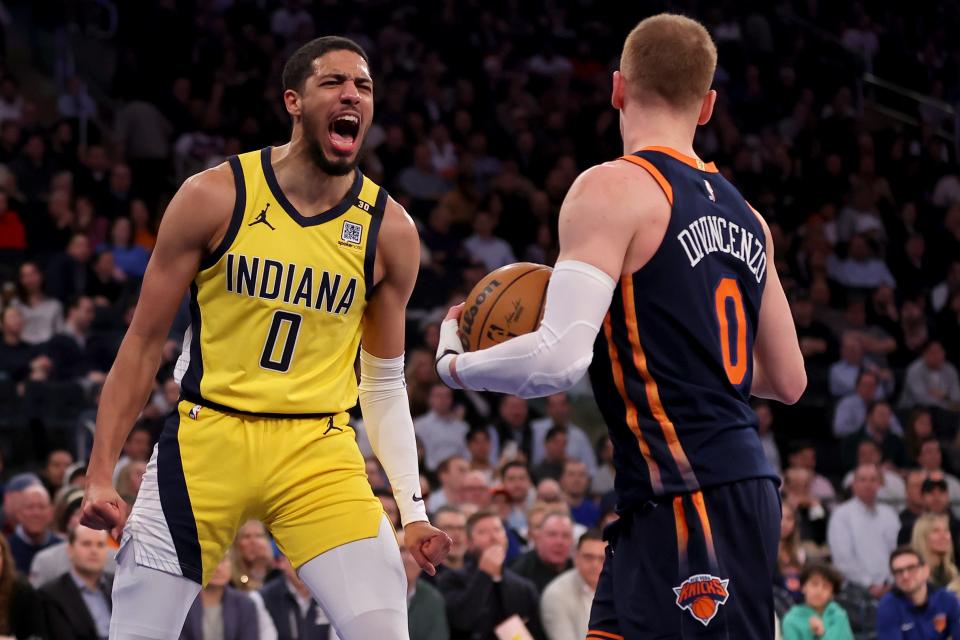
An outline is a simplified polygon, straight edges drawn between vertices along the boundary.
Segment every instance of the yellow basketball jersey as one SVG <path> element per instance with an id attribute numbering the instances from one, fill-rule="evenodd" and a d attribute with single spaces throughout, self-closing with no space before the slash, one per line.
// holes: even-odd
<path id="1" fill-rule="evenodd" d="M 372 283 L 377 236 L 388 194 L 356 169 L 354 183 L 344 199 L 327 212 L 303 217 L 281 191 L 270 161 L 272 147 L 230 158 L 238 196 L 229 228 L 219 248 L 203 261 L 190 289 L 191 324 L 184 341 L 184 349 L 177 367 L 184 399 L 223 410 L 264 415 L 297 416 L 340 413 L 358 401 L 354 365 L 360 342 L 361 322 Z"/>

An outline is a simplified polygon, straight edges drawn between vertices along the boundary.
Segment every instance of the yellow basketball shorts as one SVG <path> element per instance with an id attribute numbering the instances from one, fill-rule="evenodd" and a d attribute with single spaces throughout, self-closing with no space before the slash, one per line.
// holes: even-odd
<path id="1" fill-rule="evenodd" d="M 185 577 L 204 585 L 225 554 L 239 526 L 250 518 L 263 521 L 282 551 L 296 568 L 333 547 L 377 535 L 383 508 L 369 486 L 362 458 L 346 413 L 329 418 L 269 418 L 226 413 L 182 400 L 168 418 L 154 450 L 124 533 L 124 545 L 133 540 L 136 563 Z"/>

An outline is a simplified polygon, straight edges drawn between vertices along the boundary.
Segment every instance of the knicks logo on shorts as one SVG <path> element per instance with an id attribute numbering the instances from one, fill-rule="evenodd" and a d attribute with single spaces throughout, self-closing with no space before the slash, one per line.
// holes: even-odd
<path id="1" fill-rule="evenodd" d="M 730 579 L 723 579 L 707 574 L 699 574 L 690 577 L 673 590 L 677 596 L 676 605 L 683 610 L 688 610 L 693 617 L 705 626 L 715 617 L 720 606 L 726 603 L 729 596 L 727 586 Z"/>

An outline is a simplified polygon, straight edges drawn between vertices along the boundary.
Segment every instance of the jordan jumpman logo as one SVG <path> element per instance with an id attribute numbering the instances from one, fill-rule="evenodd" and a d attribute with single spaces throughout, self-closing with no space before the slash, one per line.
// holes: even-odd
<path id="1" fill-rule="evenodd" d="M 263 210 L 257 215 L 253 222 L 249 223 L 248 226 L 254 226 L 255 224 L 262 223 L 267 225 L 271 230 L 276 230 L 269 222 L 266 217 L 267 213 L 270 203 L 268 202 L 265 206 Z"/>

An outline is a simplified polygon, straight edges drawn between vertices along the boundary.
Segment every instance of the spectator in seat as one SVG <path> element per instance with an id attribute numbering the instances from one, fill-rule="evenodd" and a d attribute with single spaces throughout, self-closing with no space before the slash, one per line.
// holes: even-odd
<path id="1" fill-rule="evenodd" d="M 31 485 L 22 491 L 17 518 L 19 523 L 9 538 L 11 550 L 17 570 L 24 575 L 28 575 L 33 558 L 39 552 L 49 547 L 63 543 L 62 539 L 56 536 L 52 530 L 53 514 L 49 492 L 41 485 Z"/>
<path id="2" fill-rule="evenodd" d="M 808 469 L 797 467 L 788 468 L 784 475 L 784 483 L 782 489 L 783 503 L 790 506 L 794 511 L 797 522 L 797 528 L 802 541 L 820 545 L 826 543 L 826 535 L 827 511 L 821 502 L 812 494 L 812 483 L 813 475 Z"/>
<path id="3" fill-rule="evenodd" d="M 131 462 L 140 462 L 147 463 L 151 455 L 152 445 L 152 436 L 150 430 L 145 424 L 141 423 L 134 426 L 127 438 L 124 445 L 113 474 L 113 483 L 116 485 L 119 480 L 120 474 L 123 468 Z"/>
<path id="4" fill-rule="evenodd" d="M 936 437 L 930 412 L 925 409 L 916 409 L 911 412 L 909 417 L 904 437 L 904 443 L 908 461 L 915 461 L 918 459 L 923 442 Z"/>
<path id="5" fill-rule="evenodd" d="M 470 460 L 469 464 L 472 471 L 480 471 L 485 475 L 488 483 L 492 481 L 493 477 L 494 468 L 491 462 L 491 456 L 492 446 L 490 434 L 487 429 L 481 428 L 472 428 L 467 434 L 466 439 L 466 443 L 470 456 Z"/>
<path id="6" fill-rule="evenodd" d="M 91 263 L 87 283 L 86 294 L 93 298 L 98 306 L 110 306 L 118 303 L 126 290 L 125 275 L 116 267 L 113 253 L 108 250 L 102 250 L 97 252 Z"/>
<path id="7" fill-rule="evenodd" d="M 63 309 L 59 300 L 47 296 L 44 290 L 44 281 L 42 273 L 36 263 L 27 261 L 21 264 L 19 272 L 18 287 L 18 296 L 13 300 L 12 304 L 21 310 L 24 320 L 24 327 L 22 335 L 23 342 L 33 345 L 38 345 L 51 339 L 55 333 L 60 331 L 63 321 Z"/>
<path id="8" fill-rule="evenodd" d="M 78 525 L 70 534 L 68 550 L 71 567 L 68 572 L 39 588 L 51 636 L 60 640 L 101 640 L 109 636 L 111 613 L 111 595 L 113 576 L 104 572 L 108 556 L 108 532 Z"/>
<path id="9" fill-rule="evenodd" d="M 76 233 L 70 238 L 65 251 L 52 257 L 46 269 L 46 279 L 47 289 L 51 295 L 61 302 L 73 299 L 87 292 L 89 269 L 92 252 L 90 241 L 85 233 Z"/>
<path id="10" fill-rule="evenodd" d="M 461 488 L 462 507 L 476 510 L 485 509 L 490 505 L 491 499 L 491 488 L 486 476 L 482 471 L 469 471 L 463 478 Z"/>
<path id="11" fill-rule="evenodd" d="M 892 433 L 892 425 L 893 413 L 889 404 L 885 401 L 872 401 L 868 406 L 865 424 L 860 430 L 848 437 L 844 445 L 844 457 L 851 463 L 856 455 L 857 447 L 861 441 L 868 439 L 875 443 L 881 449 L 883 462 L 896 468 L 904 468 L 908 467 L 905 448 L 902 439 Z"/>
<path id="12" fill-rule="evenodd" d="M 40 598 L 28 581 L 16 570 L 8 540 L 0 535 L 0 594 L 6 594 L 6 597 L 0 597 L 0 638 L 15 638 L 16 640 L 48 637 Z"/>
<path id="13" fill-rule="evenodd" d="M 544 448 L 544 457 L 533 469 L 533 475 L 538 483 L 548 479 L 553 481 L 558 482 L 563 472 L 563 468 L 566 461 L 569 437 L 567 427 L 557 425 L 550 428 L 545 437 Z"/>
<path id="14" fill-rule="evenodd" d="M 494 628 L 512 615 L 519 616 L 535 639 L 542 640 L 544 636 L 539 617 L 539 597 L 534 583 L 504 567 L 507 543 L 505 530 L 496 512 L 483 510 L 471 515 L 467 523 L 468 555 L 463 569 L 450 571 L 441 576 L 438 585 L 445 599 L 452 640 L 495 640 Z"/>
<path id="15" fill-rule="evenodd" d="M 839 259 L 834 255 L 830 255 L 827 260 L 827 270 L 831 279 L 850 289 L 874 289 L 882 285 L 886 285 L 896 288 L 896 282 L 884 261 L 876 256 L 870 242 L 866 236 L 858 234 L 850 238 L 846 259 Z"/>
<path id="16" fill-rule="evenodd" d="M 258 640 L 259 628 L 256 606 L 249 596 L 230 587 L 229 582 L 231 569 L 229 557 L 225 556 L 211 575 L 208 584 L 204 587 L 188 612 L 179 640 L 208 640 L 204 630 L 214 627 L 216 640 Z M 214 616 L 212 623 L 205 620 L 208 616 L 204 611 L 208 609 L 219 609 L 220 613 Z"/>
<path id="17" fill-rule="evenodd" d="M 908 547 L 900 547 L 890 554 L 889 569 L 895 580 L 896 589 L 885 595 L 878 604 L 877 619 L 877 640 L 931 640 L 943 638 L 960 637 L 960 606 L 955 595 L 944 589 L 934 587 L 928 582 L 930 570 L 918 552 Z"/>
<path id="18" fill-rule="evenodd" d="M 920 489 L 922 508 L 920 515 L 911 519 L 904 520 L 897 538 L 898 546 L 911 544 L 914 524 L 922 515 L 927 513 L 946 516 L 948 519 L 952 542 L 954 547 L 954 557 L 956 558 L 960 552 L 960 521 L 954 515 L 950 507 L 950 501 L 947 484 L 941 472 L 933 472 L 928 475 L 924 474 Z"/>
<path id="19" fill-rule="evenodd" d="M 32 369 L 36 361 L 44 357 L 40 355 L 36 348 L 23 341 L 22 336 L 24 324 L 23 315 L 19 308 L 8 306 L 2 311 L 2 341 L 0 341 L 0 373 L 7 378 L 16 382 L 24 381 L 30 377 Z"/>
<path id="20" fill-rule="evenodd" d="M 782 506 L 781 533 L 778 554 L 778 569 L 774 583 L 787 591 L 796 603 L 802 600 L 801 582 L 800 578 L 802 569 L 806 562 L 806 552 L 802 545 L 794 509 L 789 503 L 783 501 Z"/>
<path id="21" fill-rule="evenodd" d="M 438 576 L 445 570 L 462 568 L 467 548 L 466 528 L 467 518 L 461 510 L 451 505 L 446 505 L 433 512 L 432 522 L 434 526 L 448 534 L 452 541 L 451 548 L 442 564 L 437 567 Z"/>
<path id="22" fill-rule="evenodd" d="M 758 427 L 758 432 L 764 452 L 764 454 L 771 466 L 777 474 L 781 473 L 782 466 L 779 449 L 773 434 L 773 415 L 769 403 L 762 401 L 753 402 L 753 408 L 757 417 Z"/>
<path id="23" fill-rule="evenodd" d="M 22 473 L 11 477 L 3 486 L 2 531 L 3 537 L 11 534 L 19 523 L 19 513 L 23 492 L 26 488 L 32 485 L 42 485 L 40 478 L 32 473 Z"/>
<path id="24" fill-rule="evenodd" d="M 501 267 L 517 261 L 510 246 L 506 241 L 493 235 L 493 231 L 496 223 L 493 215 L 486 211 L 478 211 L 473 220 L 473 234 L 464 241 L 464 246 L 472 259 L 483 263 L 489 272 Z"/>
<path id="25" fill-rule="evenodd" d="M 109 243 L 98 247 L 98 251 L 108 251 L 112 253 L 115 265 L 128 279 L 139 279 L 143 277 L 150 254 L 146 249 L 134 242 L 134 234 L 132 222 L 127 216 L 116 217 L 111 227 Z"/>
<path id="26" fill-rule="evenodd" d="M 937 587 L 945 588 L 957 577 L 958 573 L 954 560 L 954 553 L 949 520 L 945 514 L 927 513 L 920 517 L 914 525 L 910 545 L 924 560 L 930 571 L 929 581 Z"/>
<path id="27" fill-rule="evenodd" d="M 229 554 L 231 562 L 231 586 L 237 590 L 246 592 L 258 590 L 265 582 L 274 577 L 278 577 L 278 572 L 273 568 L 274 560 L 265 525 L 258 520 L 249 520 L 240 527 L 235 538 Z"/>
<path id="28" fill-rule="evenodd" d="M 920 469 L 912 469 L 906 473 L 905 488 L 906 500 L 904 509 L 900 512 L 901 530 L 906 526 L 908 530 L 912 530 L 913 523 L 924 513 L 925 508 L 924 501 L 924 496 L 922 492 L 922 486 L 927 477 L 926 472 Z M 898 545 L 905 544 L 898 535 Z"/>
<path id="29" fill-rule="evenodd" d="M 511 510 L 506 520 L 509 526 L 515 530 L 522 533 L 526 531 L 528 526 L 526 514 L 528 508 L 533 504 L 536 494 L 532 487 L 530 474 L 526 465 L 518 461 L 512 461 L 505 464 L 501 470 L 501 475 L 503 487 L 509 498 Z"/>
<path id="30" fill-rule="evenodd" d="M 74 460 L 72 455 L 67 449 L 54 449 L 48 453 L 45 466 L 39 473 L 41 481 L 51 496 L 55 496 L 65 482 L 65 473 L 68 467 L 73 464 Z"/>
<path id="31" fill-rule="evenodd" d="M 921 357 L 912 363 L 907 369 L 900 404 L 902 408 L 909 409 L 917 407 L 935 408 L 952 412 L 960 412 L 960 379 L 956 367 L 946 361 L 946 354 L 940 341 L 933 340 L 927 345 Z"/>
<path id="32" fill-rule="evenodd" d="M 947 484 L 951 503 L 957 503 L 960 499 L 960 481 L 954 476 L 945 472 L 943 468 L 943 453 L 941 443 L 935 438 L 931 438 L 921 443 L 919 454 L 916 462 L 921 469 L 927 472 L 928 476 L 936 473 L 941 474 Z"/>
<path id="33" fill-rule="evenodd" d="M 892 392 L 893 382 L 892 372 L 887 369 L 880 368 L 864 356 L 863 340 L 860 331 L 847 331 L 842 335 L 840 349 L 841 359 L 830 366 L 829 373 L 829 390 L 832 396 L 839 398 L 855 393 L 859 374 L 866 369 L 877 375 L 878 383 L 876 387 L 875 400 L 886 398 Z"/>
<path id="34" fill-rule="evenodd" d="M 551 640 L 581 640 L 587 633 L 592 602 L 604 563 L 606 544 L 598 530 L 592 529 L 579 537 L 574 562 L 574 567 L 561 574 L 546 587 L 541 598 L 541 617 L 547 638 Z"/>
<path id="35" fill-rule="evenodd" d="M 431 493 L 427 501 L 428 511 L 433 512 L 446 505 L 459 505 L 462 501 L 461 490 L 463 479 L 469 471 L 469 462 L 462 456 L 457 454 L 444 459 L 437 467 L 437 476 L 441 486 Z"/>
<path id="36" fill-rule="evenodd" d="M 446 613 L 444 598 L 436 588 L 421 578 L 422 570 L 404 544 L 404 530 L 396 532 L 407 582 L 408 620 L 409 637 L 413 640 L 448 640 L 450 636 Z"/>
<path id="37" fill-rule="evenodd" d="M 596 527 L 600 516 L 599 506 L 589 497 L 590 480 L 585 463 L 578 460 L 568 459 L 564 463 L 562 475 L 559 482 L 565 498 L 570 508 L 574 521 L 588 528 Z"/>
<path id="38" fill-rule="evenodd" d="M 816 468 L 817 464 L 816 449 L 811 441 L 800 440 L 794 442 L 788 455 L 788 469 L 799 468 L 808 470 L 811 475 L 810 493 L 813 498 L 821 502 L 826 509 L 831 509 L 836 498 L 835 488 L 827 478 L 817 473 Z"/>
<path id="39" fill-rule="evenodd" d="M 63 329 L 46 344 L 45 350 L 53 361 L 57 377 L 63 380 L 81 380 L 91 373 L 100 370 L 91 341 L 91 330 L 95 316 L 95 308 L 92 298 L 85 296 L 81 296 L 71 301 L 67 308 L 67 314 Z"/>
<path id="40" fill-rule="evenodd" d="M 873 439 L 863 439 L 857 444 L 855 461 L 853 469 L 863 464 L 876 464 L 881 470 L 881 486 L 877 499 L 896 508 L 900 508 L 906 500 L 906 488 L 902 477 L 896 472 L 887 466 L 880 465 L 883 461 L 880 446 Z M 854 473 L 852 469 L 843 479 L 843 488 L 848 491 L 853 482 Z"/>
<path id="41" fill-rule="evenodd" d="M 596 462 L 594 455 L 593 446 L 583 430 L 571 421 L 572 408 L 567 394 L 562 392 L 548 396 L 546 408 L 547 417 L 530 422 L 533 435 L 533 442 L 531 464 L 536 465 L 542 461 L 546 454 L 546 436 L 548 431 L 555 426 L 562 426 L 568 430 L 568 439 L 566 451 L 567 457 L 578 459 L 587 465 L 589 475 L 592 477 L 596 471 Z"/>
<path id="42" fill-rule="evenodd" d="M 569 514 L 556 512 L 546 514 L 539 526 L 532 533 L 534 548 L 520 555 L 510 567 L 514 572 L 532 581 L 540 594 L 550 582 L 562 573 L 572 567 L 571 552 L 573 545 L 573 522 Z"/>
<path id="43" fill-rule="evenodd" d="M 835 594 L 839 593 L 843 577 L 830 565 L 823 563 L 814 563 L 805 567 L 801 577 L 804 603 L 793 607 L 784 618 L 781 626 L 783 640 L 855 640 L 848 617 L 842 607 L 834 601 Z"/>
<path id="44" fill-rule="evenodd" d="M 836 437 L 841 438 L 854 434 L 863 426 L 866 420 L 868 407 L 875 399 L 878 382 L 877 374 L 872 371 L 862 371 L 858 379 L 855 392 L 842 398 L 836 406 L 833 423 L 833 432 Z M 890 418 L 890 432 L 898 436 L 902 436 L 904 431 L 895 415 Z"/>
<path id="45" fill-rule="evenodd" d="M 469 428 L 466 422 L 460 417 L 455 408 L 453 398 L 453 391 L 438 381 L 431 387 L 429 398 L 430 411 L 414 420 L 415 434 L 423 441 L 425 448 L 425 462 L 428 470 L 436 471 L 440 462 L 452 456 L 460 456 L 466 460 L 469 456 L 466 445 L 465 438 Z"/>
<path id="46" fill-rule="evenodd" d="M 896 512 L 888 506 L 876 502 L 881 480 L 880 469 L 875 465 L 862 465 L 855 470 L 852 498 L 835 509 L 828 524 L 828 542 L 834 564 L 848 579 L 869 589 L 875 597 L 881 597 L 889 588 L 888 582 L 890 577 L 887 565 L 883 560 L 896 548 L 897 535 L 900 525 Z"/>
<path id="47" fill-rule="evenodd" d="M 286 557 L 282 556 L 276 560 L 283 577 L 271 580 L 261 587 L 258 593 L 263 602 L 275 631 L 277 640 L 328 640 L 330 636 L 330 624 L 306 585 L 302 581 Z"/>
<path id="48" fill-rule="evenodd" d="M 498 432 L 501 451 L 501 455 L 513 460 L 518 452 L 522 452 L 525 456 L 525 460 L 530 460 L 532 455 L 533 439 L 533 432 L 529 420 L 529 411 L 527 401 L 517 396 L 503 396 L 498 411 L 498 418 L 494 425 Z"/>

